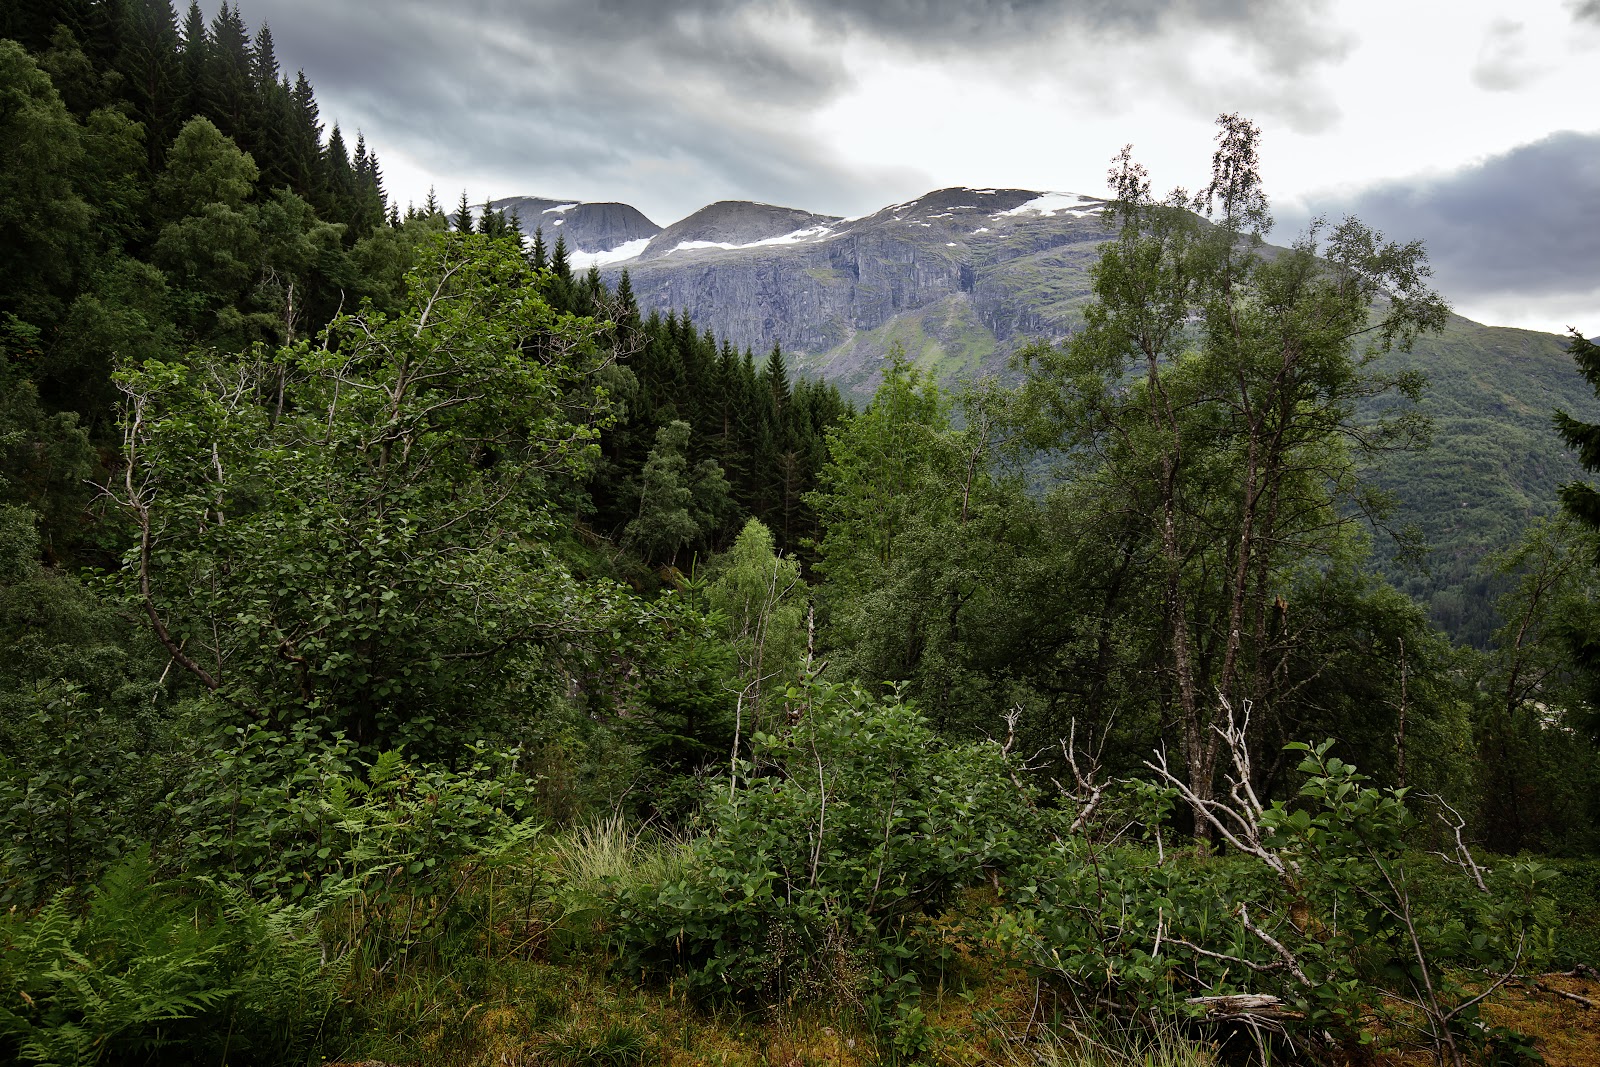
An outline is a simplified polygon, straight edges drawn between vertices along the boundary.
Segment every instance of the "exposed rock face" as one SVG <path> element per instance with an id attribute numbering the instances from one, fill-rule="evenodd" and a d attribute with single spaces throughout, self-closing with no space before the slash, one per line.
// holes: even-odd
<path id="1" fill-rule="evenodd" d="M 781 343 L 805 368 L 857 389 L 871 389 L 883 353 L 898 341 L 913 359 L 945 369 L 993 362 L 1023 339 L 1060 333 L 1087 292 L 1086 268 L 1093 246 L 1105 237 L 1098 198 L 1015 190 L 953 188 L 849 220 L 764 205 L 733 202 L 716 203 L 659 233 L 637 259 L 608 265 L 610 281 L 625 267 L 642 309 L 679 310 L 738 345 L 762 349 Z"/>
<path id="2" fill-rule="evenodd" d="M 529 197 L 514 197 L 491 202 L 494 208 L 518 217 L 524 233 L 530 236 L 538 229 L 542 229 L 547 243 L 553 246 L 558 236 L 564 237 L 569 250 L 593 253 L 613 251 L 630 242 L 648 240 L 661 232 L 661 228 L 632 206 L 619 203 L 589 203 Z"/>

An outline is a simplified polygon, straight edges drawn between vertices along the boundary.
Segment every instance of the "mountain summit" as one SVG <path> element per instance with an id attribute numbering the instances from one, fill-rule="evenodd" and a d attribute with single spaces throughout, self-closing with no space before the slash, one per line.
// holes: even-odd
<path id="1" fill-rule="evenodd" d="M 663 229 L 635 208 L 623 203 L 549 199 L 534 197 L 513 197 L 490 202 L 489 206 L 519 220 L 523 232 L 531 237 L 536 229 L 543 231 L 547 243 L 553 246 L 559 236 L 565 238 L 570 263 L 580 269 L 628 258 L 638 254 Z"/>

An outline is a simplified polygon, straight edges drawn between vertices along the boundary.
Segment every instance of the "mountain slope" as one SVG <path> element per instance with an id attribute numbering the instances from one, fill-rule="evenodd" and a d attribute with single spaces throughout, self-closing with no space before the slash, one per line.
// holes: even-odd
<path id="1" fill-rule="evenodd" d="M 625 267 L 641 309 L 686 311 L 697 325 L 759 352 L 781 343 L 795 367 L 866 398 L 876 386 L 886 354 L 896 346 L 947 381 L 981 373 L 1006 375 L 1009 354 L 1028 341 L 1061 339 L 1071 331 L 1090 295 L 1089 271 L 1108 232 L 1098 198 L 1012 189 L 943 189 L 857 219 L 837 219 L 763 205 L 718 203 L 660 232 L 639 256 L 609 266 L 610 281 Z M 1396 524 L 1420 526 L 1431 548 L 1425 573 L 1407 572 L 1378 558 L 1392 578 L 1425 603 L 1455 637 L 1482 644 L 1492 628 L 1492 584 L 1475 571 L 1484 554 L 1514 542 L 1530 519 L 1554 511 L 1556 486 L 1582 472 L 1551 429 L 1550 411 L 1558 405 L 1585 419 L 1600 419 L 1600 407 L 1556 335 L 1491 327 L 1453 316 L 1443 334 L 1421 339 L 1412 353 L 1387 356 L 1396 367 L 1415 367 L 1428 377 L 1424 405 L 1435 421 L 1435 445 L 1428 451 L 1387 456 L 1371 477 L 1397 497 Z"/>
<path id="2" fill-rule="evenodd" d="M 523 232 L 529 236 L 541 228 L 548 244 L 553 246 L 559 236 L 564 238 L 575 267 L 586 268 L 592 262 L 604 262 L 637 254 L 663 229 L 631 205 L 603 202 L 595 203 L 527 197 L 513 197 L 490 202 L 494 209 L 518 218 Z"/>

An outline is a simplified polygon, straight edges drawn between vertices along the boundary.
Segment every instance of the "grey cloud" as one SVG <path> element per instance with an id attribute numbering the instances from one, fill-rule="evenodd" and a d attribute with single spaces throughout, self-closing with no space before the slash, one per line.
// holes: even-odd
<path id="1" fill-rule="evenodd" d="M 1490 297 L 1551 297 L 1600 291 L 1600 178 L 1600 133 L 1561 132 L 1440 178 L 1387 182 L 1349 197 L 1313 202 L 1312 209 L 1333 217 L 1352 214 L 1397 240 L 1423 239 L 1435 270 L 1435 283 L 1446 296 L 1466 300 Z"/>
<path id="2" fill-rule="evenodd" d="M 1471 78 L 1475 85 L 1489 91 L 1506 91 L 1518 89 L 1538 75 L 1537 61 L 1529 54 L 1523 24 L 1507 19 L 1496 19 L 1488 27 L 1475 64 L 1471 72 Z"/>
<path id="3" fill-rule="evenodd" d="M 393 0 L 379 8 L 352 0 L 244 0 L 243 13 L 249 23 L 270 22 L 283 64 L 305 69 L 326 105 L 358 101 L 362 114 L 382 116 L 381 129 L 366 130 L 381 158 L 385 145 L 396 145 L 437 171 L 505 174 L 522 186 L 488 190 L 496 195 L 553 192 L 629 200 L 654 213 L 686 210 L 720 196 L 761 199 L 845 214 L 870 209 L 903 175 L 848 173 L 802 133 L 809 113 L 845 92 L 852 82 L 839 44 L 847 37 L 866 37 L 897 50 L 1082 82 L 1086 94 L 1107 67 L 1129 67 L 1110 53 L 1097 57 L 1095 43 L 1150 45 L 1155 61 L 1117 76 L 1132 92 L 1152 85 L 1211 113 L 1239 106 L 1212 100 L 1219 93 L 1261 103 L 1256 114 L 1279 114 L 1300 130 L 1325 125 L 1336 112 L 1307 81 L 1313 67 L 1337 55 L 1342 45 L 1319 21 L 1326 0 L 751 0 Z M 1242 73 L 1225 87 L 1182 61 L 1184 34 L 1194 26 L 1235 37 Z M 1048 44 L 1065 39 L 1068 55 Z"/>
<path id="4" fill-rule="evenodd" d="M 1600 0 L 1583 0 L 1570 5 L 1575 19 L 1586 19 L 1600 22 Z"/>

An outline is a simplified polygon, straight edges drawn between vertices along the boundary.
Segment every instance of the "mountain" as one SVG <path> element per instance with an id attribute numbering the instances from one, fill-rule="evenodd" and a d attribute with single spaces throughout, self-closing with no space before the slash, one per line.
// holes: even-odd
<path id="1" fill-rule="evenodd" d="M 886 353 L 895 345 L 946 381 L 980 373 L 1007 374 L 1007 357 L 1027 341 L 1063 339 L 1072 329 L 1090 295 L 1089 269 L 1109 231 L 1101 216 L 1106 201 L 1093 196 L 1014 189 L 950 188 L 851 220 L 750 202 L 717 202 L 631 245 L 616 233 L 603 266 L 610 282 L 625 268 L 642 310 L 676 310 L 738 346 L 763 351 L 781 343 L 795 369 L 833 381 L 864 400 L 876 386 Z M 1559 406 L 1586 420 L 1600 419 L 1600 406 L 1555 334 L 1492 327 L 1453 316 L 1442 334 L 1421 339 L 1412 353 L 1386 356 L 1395 366 L 1420 369 L 1429 379 L 1423 403 L 1436 422 L 1433 449 L 1387 456 L 1372 478 L 1398 498 L 1395 524 L 1419 526 L 1430 547 L 1426 572 L 1407 571 L 1377 555 L 1389 577 L 1430 607 L 1435 618 L 1459 639 L 1483 645 L 1495 623 L 1489 606 L 1498 587 L 1477 570 L 1484 553 L 1513 543 L 1530 520 L 1554 510 L 1556 486 L 1582 473 L 1551 428 L 1550 411 Z"/>
<path id="2" fill-rule="evenodd" d="M 708 250 L 723 251 L 744 250 L 761 246 L 804 243 L 834 233 L 832 226 L 840 221 L 837 217 L 818 215 L 798 210 L 748 202 L 722 201 L 708 206 L 669 226 L 654 237 L 637 258 L 642 261 L 664 258 L 671 255 Z"/>
<path id="3" fill-rule="evenodd" d="M 637 259 L 609 264 L 611 276 L 625 266 L 641 309 L 680 309 L 739 346 L 765 349 L 780 343 L 806 371 L 867 396 L 875 385 L 882 355 L 897 341 L 915 358 L 947 376 L 982 365 L 1004 364 L 1003 356 L 1027 339 L 1064 335 L 1087 292 L 1087 268 L 1106 233 L 1100 221 L 1101 198 L 1013 189 L 942 189 L 852 220 L 762 205 L 725 202 L 705 208 L 659 234 Z"/>
<path id="4" fill-rule="evenodd" d="M 663 229 L 635 208 L 621 203 L 547 199 L 534 197 L 512 197 L 490 202 L 491 208 L 517 217 L 524 233 L 530 235 L 541 228 L 548 244 L 553 246 L 558 237 L 564 237 L 571 265 L 579 269 L 629 258 L 641 252 Z"/>

